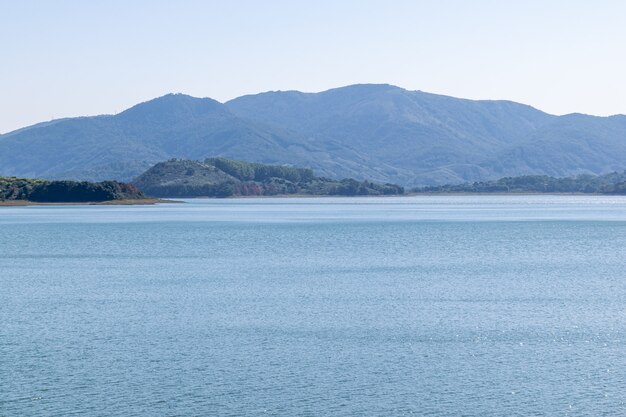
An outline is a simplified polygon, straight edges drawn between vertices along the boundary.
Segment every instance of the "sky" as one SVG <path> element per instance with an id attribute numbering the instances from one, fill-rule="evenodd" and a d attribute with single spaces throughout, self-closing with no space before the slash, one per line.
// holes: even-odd
<path id="1" fill-rule="evenodd" d="M 577 112 L 597 115 L 626 114 L 626 1 L 618 0 L 464 0 L 383 0 L 183 0 L 171 1 L 149 0 L 0 0 L 0 133 L 55 118 L 117 113 L 135 104 L 172 92 L 225 101 L 242 95 L 274 90 L 295 90 L 314 92 L 357 83 L 388 83 L 408 89 L 474 99 L 505 99 L 524 103 L 556 115 Z"/>

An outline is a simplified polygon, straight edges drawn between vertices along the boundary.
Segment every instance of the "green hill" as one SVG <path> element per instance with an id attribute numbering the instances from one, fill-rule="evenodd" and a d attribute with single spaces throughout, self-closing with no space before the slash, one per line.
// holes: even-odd
<path id="1" fill-rule="evenodd" d="M 146 198 L 134 185 L 112 181 L 98 182 L 100 183 L 69 181 L 53 181 L 37 179 L 28 179 L 12 177 L 0 177 L 0 201 L 16 201 L 20 200 L 36 202 L 99 202 L 119 200 L 137 200 Z"/>
<path id="2" fill-rule="evenodd" d="M 612 194 L 626 195 L 626 170 L 622 173 L 615 172 L 599 176 L 591 175 L 582 175 L 560 178 L 542 175 L 511 177 L 507 177 L 492 181 L 479 182 L 460 184 L 451 184 L 440 186 L 431 186 L 416 188 L 411 191 L 421 193 L 495 193 L 579 193 Z"/>
<path id="3" fill-rule="evenodd" d="M 254 163 L 218 158 L 208 158 L 203 161 L 181 160 L 174 159 L 157 164 L 135 179 L 133 183 L 146 194 L 155 197 L 203 197 L 256 196 L 279 195 L 341 195 L 345 196 L 368 195 L 390 195 L 403 194 L 404 189 L 394 184 L 380 184 L 367 181 L 359 181 L 352 179 L 335 180 L 314 176 L 312 169 Z"/>

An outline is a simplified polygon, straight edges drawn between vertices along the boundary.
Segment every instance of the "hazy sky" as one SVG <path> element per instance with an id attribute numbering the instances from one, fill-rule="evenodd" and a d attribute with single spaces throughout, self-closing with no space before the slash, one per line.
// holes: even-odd
<path id="1" fill-rule="evenodd" d="M 317 91 L 355 83 L 388 83 L 411 89 L 475 99 L 507 99 L 526 103 L 554 114 L 578 112 L 600 115 L 626 113 L 626 0 L 519 0 L 411 1 L 391 0 L 273 1 L 269 0 L 177 1 L 138 0 L 66 1 L 0 0 L 0 133 L 53 118 L 118 112 L 132 105 L 173 91 L 224 101 L 240 95 L 271 90 Z"/>

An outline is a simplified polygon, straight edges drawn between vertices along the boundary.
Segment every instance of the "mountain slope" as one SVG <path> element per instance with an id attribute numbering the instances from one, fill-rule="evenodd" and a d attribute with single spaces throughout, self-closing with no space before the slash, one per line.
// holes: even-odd
<path id="1" fill-rule="evenodd" d="M 200 99 L 182 95 L 168 95 L 133 107 L 117 115 L 67 119 L 34 126 L 0 136 L 0 172 L 4 175 L 50 178 L 55 179 L 64 178 L 98 180 L 108 179 L 129 180 L 156 163 L 174 157 L 199 159 L 209 156 L 224 156 L 262 162 L 311 166 L 325 175 L 344 175 L 369 171 L 359 162 L 360 156 L 347 151 L 345 165 L 340 158 L 333 158 L 324 150 L 307 141 L 300 135 L 294 133 L 288 134 L 278 129 L 243 120 L 233 114 L 222 104 L 210 99 Z"/>
<path id="2" fill-rule="evenodd" d="M 597 117 L 579 114 L 572 114 L 559 117 L 530 134 L 523 144 L 505 148 L 482 164 L 496 176 L 512 176 L 534 174 L 538 173 L 558 177 L 585 173 L 604 174 L 611 172 L 624 170 L 626 153 L 626 116 Z"/>
<path id="3" fill-rule="evenodd" d="M 199 159 L 217 156 L 263 163 L 294 165 L 313 169 L 317 175 L 333 178 L 348 177 L 413 186 L 491 180 L 504 176 L 535 175 L 567 176 L 583 173 L 602 174 L 626 169 L 626 116 L 604 118 L 581 115 L 553 116 L 528 106 L 508 101 L 477 101 L 406 90 L 389 85 L 353 85 L 319 93 L 271 92 L 241 97 L 225 103 L 181 95 L 169 95 L 137 105 L 117 115 L 64 119 L 31 126 L 0 136 L 0 174 L 54 179 L 129 180 L 156 163 L 172 158 Z"/>
<path id="4" fill-rule="evenodd" d="M 448 170 L 453 177 L 445 180 L 462 180 L 472 176 L 489 176 L 489 172 L 481 166 L 485 156 L 497 150 L 523 143 L 527 135 L 556 118 L 531 107 L 507 101 L 474 101 L 411 91 L 388 85 L 356 85 L 314 94 L 291 92 L 276 92 L 241 97 L 226 103 L 233 112 L 250 120 L 285 127 L 313 138 L 320 143 L 334 141 L 371 156 L 374 163 L 386 164 L 411 173 L 402 179 L 404 183 L 417 181 L 420 176 L 427 176 L 429 172 Z"/>

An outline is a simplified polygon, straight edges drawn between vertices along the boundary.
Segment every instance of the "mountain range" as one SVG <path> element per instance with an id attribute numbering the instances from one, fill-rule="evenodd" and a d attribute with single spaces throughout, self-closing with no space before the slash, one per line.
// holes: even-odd
<path id="1" fill-rule="evenodd" d="M 551 115 L 529 106 L 509 101 L 469 100 L 404 89 L 390 85 L 362 84 L 333 89 L 319 93 L 304 93 L 295 91 L 271 92 L 245 96 L 223 103 L 207 98 L 196 98 L 180 94 L 171 94 L 134 106 L 120 114 L 62 119 L 38 124 L 0 135 L 0 175 L 57 179 L 130 181 L 155 163 L 173 158 L 200 160 L 217 156 L 262 163 L 279 164 L 312 168 L 316 175 L 332 178 L 348 177 L 415 186 L 490 180 L 506 176 L 533 175 L 565 176 L 581 174 L 602 174 L 626 169 L 626 116 L 597 117 L 579 114 L 560 116 Z"/>

